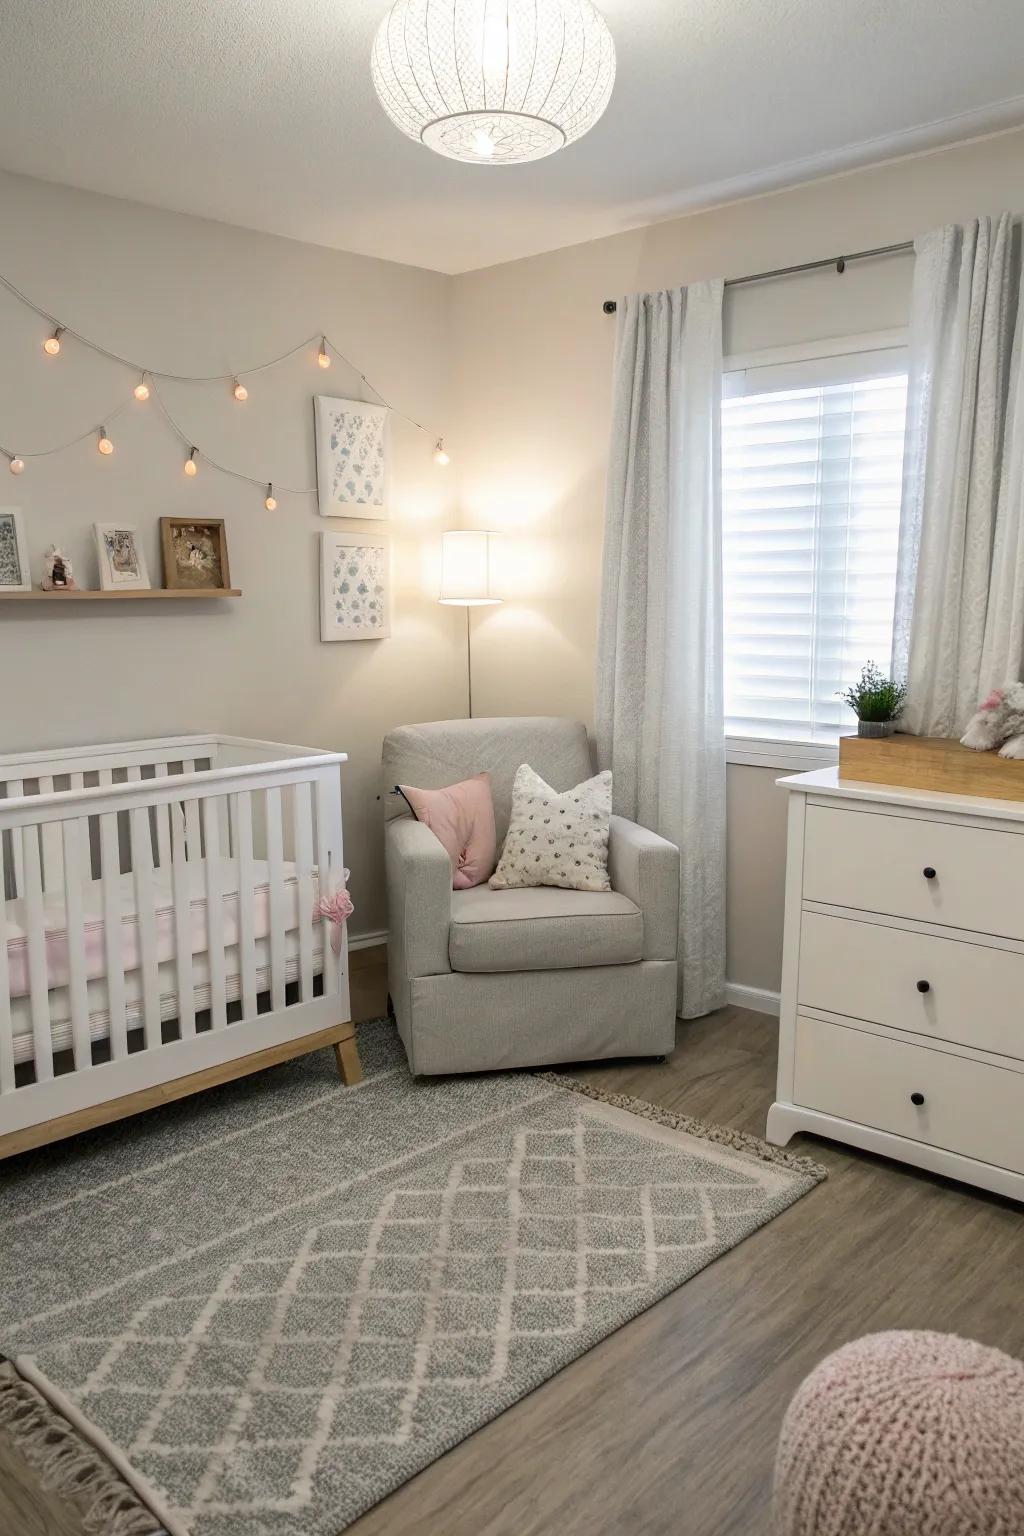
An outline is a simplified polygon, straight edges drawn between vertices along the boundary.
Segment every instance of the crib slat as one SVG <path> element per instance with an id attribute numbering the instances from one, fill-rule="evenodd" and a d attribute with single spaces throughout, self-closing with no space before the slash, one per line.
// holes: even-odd
<path id="1" fill-rule="evenodd" d="M 10 989 L 7 938 L 6 903 L 2 898 L 3 893 L 0 889 L 0 1095 L 13 1091 L 15 1085 L 12 1025 L 10 1003 Z M 20 841 L 14 833 L 15 842 Z"/>
<path id="2" fill-rule="evenodd" d="M 92 1066 L 89 1019 L 83 912 L 84 877 L 81 854 L 82 820 L 67 820 L 62 823 L 66 929 L 69 973 L 68 990 L 71 1013 L 72 1042 L 75 1070 L 79 1071 Z"/>
<path id="3" fill-rule="evenodd" d="M 313 891 L 312 868 L 312 808 L 309 782 L 301 782 L 292 786 L 293 838 L 296 872 L 296 891 L 297 929 L 299 941 L 299 997 L 305 1003 L 313 998 Z"/>
<path id="4" fill-rule="evenodd" d="M 127 1034 L 125 1000 L 124 958 L 122 944 L 122 923 L 120 849 L 116 811 L 100 815 L 100 840 L 106 979 L 108 999 L 111 1058 L 117 1061 L 127 1056 Z"/>
<path id="5" fill-rule="evenodd" d="M 323 778 L 318 778 L 316 785 L 316 839 L 318 878 L 320 891 L 325 896 L 331 896 L 334 882 L 342 879 L 342 869 L 333 870 L 331 866 L 330 842 L 331 809 L 329 801 L 329 787 Z M 323 990 L 325 996 L 337 993 L 340 988 L 339 957 L 335 955 L 331 943 L 332 924 L 325 917 L 322 921 L 323 962 Z"/>
<path id="6" fill-rule="evenodd" d="M 266 836 L 269 895 L 269 939 L 271 974 L 271 998 L 273 1010 L 283 1009 L 285 1005 L 285 936 L 286 926 L 283 851 L 281 792 L 279 788 L 268 788 L 265 792 Z"/>
<path id="7" fill-rule="evenodd" d="M 175 927 L 175 956 L 180 1038 L 195 1036 L 195 1018 L 191 918 L 191 891 L 188 865 L 186 861 L 185 834 L 184 824 L 176 806 L 171 806 L 172 869 Z"/>
<path id="8" fill-rule="evenodd" d="M 44 821 L 41 825 L 42 855 L 42 880 L 44 890 L 60 890 L 63 884 L 63 865 L 61 833 L 59 823 Z M 54 790 L 53 776 L 45 775 L 38 778 L 38 794 L 43 795 L 53 794 Z"/>
<path id="9" fill-rule="evenodd" d="M 146 1050 L 161 1045 L 161 1020 L 151 833 L 148 808 L 135 806 L 130 813 L 131 852 L 136 914 L 139 935 L 140 967 L 143 991 L 144 1035 Z"/>
<path id="10" fill-rule="evenodd" d="M 219 829 L 219 810 L 214 796 L 205 796 L 201 802 L 203 835 L 205 840 L 206 907 L 207 911 L 207 944 L 211 998 L 210 1008 L 211 1026 L 214 1030 L 223 1029 L 227 1024 L 223 915 Z"/>
<path id="11" fill-rule="evenodd" d="M 251 791 L 242 791 L 232 796 L 232 812 L 235 854 L 238 874 L 238 943 L 240 966 L 243 1018 L 247 1021 L 257 1016 L 256 964 L 254 910 L 253 837 Z"/>
<path id="12" fill-rule="evenodd" d="M 171 818 L 173 809 L 172 805 L 161 805 L 154 808 L 157 835 L 158 865 L 164 870 L 171 861 Z M 159 779 L 168 776 L 168 763 L 160 762 L 155 765 L 155 777 Z"/>
<path id="13" fill-rule="evenodd" d="M 22 897 L 24 889 L 24 862 L 20 836 L 15 829 L 11 834 L 12 854 L 14 881 L 14 890 L 13 894 L 15 898 Z M 24 780 L 7 780 L 7 798 L 20 798 L 24 793 Z"/>
<path id="14" fill-rule="evenodd" d="M 91 866 L 92 862 L 89 817 L 84 817 L 79 824 L 80 831 L 79 836 L 83 875 L 83 880 L 91 880 L 92 876 Z M 85 772 L 72 772 L 69 776 L 69 786 L 72 791 L 81 791 L 85 786 Z"/>
<path id="15" fill-rule="evenodd" d="M 202 857 L 200 828 L 199 804 L 194 800 L 187 800 L 184 804 L 186 827 L 187 854 L 190 861 L 197 861 Z M 195 773 L 195 760 L 187 759 L 182 761 L 182 775 L 191 775 Z"/>
<path id="16" fill-rule="evenodd" d="M 49 1004 L 42 877 L 41 869 L 39 828 L 33 824 L 22 829 L 25 881 L 24 893 L 31 1014 L 36 1082 L 50 1081 L 54 1076 Z"/>

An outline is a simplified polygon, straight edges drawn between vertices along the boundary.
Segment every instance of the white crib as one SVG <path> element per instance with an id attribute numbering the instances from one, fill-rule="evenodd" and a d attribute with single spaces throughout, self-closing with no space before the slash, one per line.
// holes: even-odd
<path id="1" fill-rule="evenodd" d="M 357 1081 L 361 1072 L 350 1015 L 344 932 L 320 907 L 344 882 L 340 769 L 347 756 L 212 734 L 0 757 L 0 845 L 4 898 L 0 906 L 0 1158 L 168 1101 L 330 1044 L 345 1083 Z"/>

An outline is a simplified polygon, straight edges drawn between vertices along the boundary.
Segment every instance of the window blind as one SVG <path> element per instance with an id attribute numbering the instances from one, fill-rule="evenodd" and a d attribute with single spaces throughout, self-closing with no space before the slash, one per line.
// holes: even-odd
<path id="1" fill-rule="evenodd" d="M 800 366 L 729 375 L 723 394 L 723 545 L 726 730 L 733 737 L 830 744 L 855 718 L 835 694 L 855 680 L 868 659 L 888 670 L 891 654 L 907 381 L 905 371 L 870 376 L 879 364 L 866 357 L 845 360 L 846 380 L 821 383 L 822 372 Z M 827 377 L 842 373 L 831 359 Z"/>

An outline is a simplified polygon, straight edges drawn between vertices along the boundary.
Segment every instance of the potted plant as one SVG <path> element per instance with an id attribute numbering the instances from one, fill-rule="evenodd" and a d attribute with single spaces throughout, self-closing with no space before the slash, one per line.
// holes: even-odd
<path id="1" fill-rule="evenodd" d="M 894 734 L 906 699 L 906 686 L 884 676 L 875 663 L 869 661 L 863 668 L 859 682 L 839 694 L 858 717 L 858 735 L 862 737 L 886 737 Z"/>

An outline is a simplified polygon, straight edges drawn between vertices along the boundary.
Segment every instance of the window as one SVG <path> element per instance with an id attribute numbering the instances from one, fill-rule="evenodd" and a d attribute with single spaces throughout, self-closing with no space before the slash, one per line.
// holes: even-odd
<path id="1" fill-rule="evenodd" d="M 855 717 L 836 695 L 857 678 L 866 660 L 888 669 L 891 653 L 907 385 L 905 351 L 891 344 L 853 352 L 853 343 L 819 344 L 828 355 L 794 360 L 790 351 L 747 360 L 747 367 L 727 366 L 722 412 L 725 669 L 725 713 L 732 761 L 775 761 L 788 768 L 835 760 L 834 743 Z M 803 744 L 795 750 L 772 752 L 771 743 Z"/>

